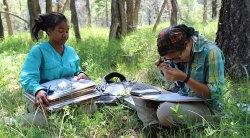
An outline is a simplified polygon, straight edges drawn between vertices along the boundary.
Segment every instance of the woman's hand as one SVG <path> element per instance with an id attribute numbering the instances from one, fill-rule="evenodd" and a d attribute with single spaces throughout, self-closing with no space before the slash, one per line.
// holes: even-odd
<path id="1" fill-rule="evenodd" d="M 164 77 L 166 80 L 173 81 L 184 81 L 184 79 L 185 79 L 187 75 L 182 71 L 178 69 L 174 68 L 172 68 L 166 65 L 162 65 L 160 68 L 162 71 L 164 75 Z"/>
<path id="2" fill-rule="evenodd" d="M 165 63 L 160 59 L 162 58 L 159 59 L 155 61 L 155 65 L 158 67 L 161 65 L 159 64 Z"/>
<path id="3" fill-rule="evenodd" d="M 83 79 L 85 79 L 89 80 L 89 79 L 84 73 L 80 73 L 79 75 L 78 73 L 77 80 Z"/>
<path id="4" fill-rule="evenodd" d="M 37 93 L 35 100 L 35 105 L 36 107 L 40 105 L 44 105 L 48 106 L 49 102 L 49 100 L 47 98 L 46 92 L 43 90 L 39 90 Z"/>

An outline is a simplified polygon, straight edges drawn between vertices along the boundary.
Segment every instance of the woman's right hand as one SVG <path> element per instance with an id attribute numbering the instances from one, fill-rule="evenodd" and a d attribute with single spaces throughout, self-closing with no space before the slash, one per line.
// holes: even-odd
<path id="1" fill-rule="evenodd" d="M 163 64 L 163 62 L 161 58 L 157 60 L 156 59 L 155 64 L 158 68 L 162 62 Z"/>
<path id="2" fill-rule="evenodd" d="M 35 105 L 36 107 L 40 105 L 44 105 L 48 106 L 49 102 L 49 100 L 47 98 L 46 92 L 43 90 L 39 90 L 37 93 L 35 100 Z"/>

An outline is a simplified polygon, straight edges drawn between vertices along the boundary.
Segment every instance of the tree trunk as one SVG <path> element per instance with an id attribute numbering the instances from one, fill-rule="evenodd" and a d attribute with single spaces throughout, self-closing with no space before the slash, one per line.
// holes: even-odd
<path id="1" fill-rule="evenodd" d="M 149 8 L 147 11 L 148 23 L 150 26 L 152 21 L 151 20 L 152 15 L 151 14 L 151 10 Z"/>
<path id="2" fill-rule="evenodd" d="M 130 32 L 134 30 L 138 24 L 138 17 L 140 6 L 141 0 L 126 0 L 126 6 L 127 22 L 127 32 Z"/>
<path id="3" fill-rule="evenodd" d="M 109 38 L 110 40 L 113 39 L 117 39 L 121 38 L 122 35 L 126 35 L 127 34 L 127 30 L 126 17 L 124 5 L 125 5 L 124 0 L 112 0 L 111 7 L 111 13 L 112 17 L 111 18 L 111 22 Z"/>
<path id="4" fill-rule="evenodd" d="M 4 30 L 1 16 L 1 12 L 0 14 L 0 40 L 4 38 Z"/>
<path id="5" fill-rule="evenodd" d="M 118 9 L 119 11 L 119 6 L 118 1 L 120 0 L 112 0 L 111 5 L 111 23 L 109 36 L 109 40 L 120 38 L 121 32 L 120 22 L 121 18 L 120 20 L 120 15 Z"/>
<path id="6" fill-rule="evenodd" d="M 168 0 L 166 4 L 167 8 L 169 17 L 169 20 L 171 20 L 171 5 L 170 7 L 169 2 Z"/>
<path id="7" fill-rule="evenodd" d="M 106 26 L 108 27 L 109 26 L 108 21 L 108 7 L 107 0 L 105 0 L 105 5 L 106 17 Z"/>
<path id="8" fill-rule="evenodd" d="M 242 65 L 244 65 L 246 70 L 250 73 L 250 29 L 249 25 L 250 21 L 250 1 L 248 0 L 222 0 L 222 5 L 220 11 L 218 27 L 218 30 L 216 40 L 217 43 L 224 53 L 225 57 L 225 67 L 231 77 L 241 77 L 245 75 L 243 74 L 246 74 Z"/>
<path id="9" fill-rule="evenodd" d="M 52 0 L 46 0 L 46 13 L 48 13 L 52 12 Z"/>
<path id="10" fill-rule="evenodd" d="M 214 19 L 217 15 L 217 0 L 212 0 L 212 19 Z"/>
<path id="11" fill-rule="evenodd" d="M 158 15 L 159 13 L 158 0 L 154 0 L 153 7 L 154 5 L 155 14 Z"/>
<path id="12" fill-rule="evenodd" d="M 125 1 L 123 0 L 118 0 L 119 9 L 120 17 L 121 23 L 120 21 L 121 25 L 121 35 L 126 35 L 127 33 L 127 22 L 125 10 L 125 6 L 123 5 L 125 5 Z"/>
<path id="13" fill-rule="evenodd" d="M 127 11 L 126 9 L 127 19 L 127 32 L 131 32 L 133 29 L 134 24 L 133 23 L 133 11 L 134 13 L 133 9 L 134 10 L 133 6 L 134 8 L 133 4 L 133 0 L 126 0 L 126 5 Z"/>
<path id="14" fill-rule="evenodd" d="M 71 14 L 71 22 L 72 22 L 75 34 L 75 37 L 77 41 L 80 41 L 81 39 L 79 28 L 78 21 L 77 13 L 75 5 L 75 0 L 70 0 L 70 4 Z"/>
<path id="15" fill-rule="evenodd" d="M 133 26 L 135 26 L 135 29 L 137 27 L 138 23 L 138 19 L 139 11 L 141 3 L 141 0 L 136 0 L 133 14 L 133 18 L 134 22 L 133 20 Z"/>
<path id="16" fill-rule="evenodd" d="M 204 2 L 204 6 L 203 15 L 203 25 L 206 25 L 208 23 L 207 20 L 207 0 L 202 1 Z"/>
<path id="17" fill-rule="evenodd" d="M 64 14 L 64 13 L 69 2 L 69 0 L 65 0 L 61 13 Z"/>
<path id="18" fill-rule="evenodd" d="M 39 2 L 36 0 L 28 0 L 28 7 L 30 18 L 30 31 L 32 39 L 35 40 L 35 39 L 32 33 L 32 27 L 33 27 L 35 22 L 34 21 L 37 16 L 41 13 Z M 41 34 L 40 35 L 41 37 Z"/>
<path id="19" fill-rule="evenodd" d="M 91 27 L 91 15 L 90 4 L 89 0 L 86 0 L 86 6 L 88 18 L 87 25 L 89 27 Z M 106 0 L 106 1 L 107 1 L 108 0 Z"/>
<path id="20" fill-rule="evenodd" d="M 10 36 L 13 35 L 13 32 L 11 19 L 9 13 L 5 13 L 7 26 L 8 31 L 8 35 Z M 3 3 L 5 7 L 4 10 L 7 12 L 9 12 L 9 9 L 8 4 L 6 0 L 3 0 Z"/>
<path id="21" fill-rule="evenodd" d="M 22 4 L 21 0 L 19 0 L 19 10 L 22 11 L 22 5 L 21 2 Z"/>
<path id="22" fill-rule="evenodd" d="M 171 11 L 171 23 L 170 21 L 171 25 L 176 25 L 177 23 L 177 11 L 178 13 L 177 8 L 177 1 L 175 0 L 171 0 L 171 8 L 172 6 Z"/>
<path id="23" fill-rule="evenodd" d="M 56 0 L 57 4 L 56 5 L 56 10 L 57 12 L 61 12 L 62 10 L 62 1 L 60 0 Z M 73 0 L 71 0 L 71 1 L 72 1 Z"/>
<path id="24" fill-rule="evenodd" d="M 158 25 L 160 21 L 160 19 L 164 10 L 165 7 L 167 3 L 167 0 L 164 0 L 163 5 L 162 3 L 161 9 L 158 16 L 155 24 L 153 28 L 153 32 L 155 32 Z"/>

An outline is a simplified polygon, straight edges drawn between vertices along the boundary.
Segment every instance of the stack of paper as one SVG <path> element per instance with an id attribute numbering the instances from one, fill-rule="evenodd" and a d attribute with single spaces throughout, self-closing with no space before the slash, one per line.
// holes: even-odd
<path id="1" fill-rule="evenodd" d="M 43 86 L 48 90 L 46 91 L 51 93 L 47 93 L 47 97 L 50 102 L 48 107 L 47 105 L 47 109 L 50 111 L 55 111 L 66 105 L 69 105 L 75 103 L 87 102 L 95 99 L 99 97 L 101 93 L 97 93 L 95 87 L 96 89 L 96 85 L 95 82 L 88 80 L 80 79 L 82 80 L 77 80 L 73 78 L 70 78 L 66 79 L 60 79 L 54 80 L 41 84 Z M 25 92 L 24 96 L 28 99 L 34 103 L 35 103 L 35 96 L 26 92 Z"/>

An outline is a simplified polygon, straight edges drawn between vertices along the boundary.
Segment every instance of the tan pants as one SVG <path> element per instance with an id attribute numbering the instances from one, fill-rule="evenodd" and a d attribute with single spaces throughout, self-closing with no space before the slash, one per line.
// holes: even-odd
<path id="1" fill-rule="evenodd" d="M 201 102 L 197 102 L 181 103 L 175 103 L 163 102 L 165 103 L 161 103 L 158 108 L 156 113 L 159 121 L 160 123 L 161 124 L 165 126 L 175 126 L 192 122 L 200 121 L 203 119 L 208 119 L 208 118 L 211 114 L 207 106 L 205 105 Z M 176 106 L 178 106 L 180 107 L 179 111 L 175 111 L 176 108 L 177 110 Z M 172 108 L 172 109 L 170 108 L 171 106 Z"/>
<path id="2" fill-rule="evenodd" d="M 201 102 L 195 102 L 179 103 L 163 102 L 163 103 L 140 99 L 135 97 L 133 97 L 133 99 L 135 103 L 136 108 L 139 119 L 143 122 L 144 127 L 150 125 L 159 123 L 160 124 L 164 126 L 170 126 L 168 127 L 176 126 L 178 125 L 187 123 L 189 121 L 193 122 L 196 121 L 202 120 L 202 118 L 207 119 L 211 114 L 207 106 Z M 133 86 L 132 90 L 140 89 L 144 88 L 146 89 L 150 88 L 150 85 L 140 84 L 138 86 L 136 85 Z M 179 107 L 179 111 L 174 111 L 177 109 L 177 104 Z M 152 86 L 151 86 L 151 88 L 156 88 Z"/>
<path id="3" fill-rule="evenodd" d="M 41 110 L 38 110 L 38 108 L 35 108 L 33 103 L 32 103 L 28 100 L 27 99 L 27 104 L 26 106 L 29 113 L 22 115 L 20 122 L 22 122 L 22 125 L 25 126 L 30 125 L 34 125 L 39 127 L 43 127 L 49 124 L 49 122 L 48 120 L 49 114 Z M 77 112 L 87 113 L 88 114 L 93 114 L 97 109 L 97 107 L 95 103 L 91 103 L 82 106 L 77 109 Z"/>
<path id="4" fill-rule="evenodd" d="M 47 125 L 48 125 L 48 116 L 46 112 L 44 111 L 42 111 L 37 108 L 35 108 L 33 103 L 28 100 L 27 101 L 26 108 L 28 112 L 27 114 L 22 115 L 22 119 L 21 121 L 23 126 L 34 125 L 39 127 L 43 127 Z"/>
<path id="5" fill-rule="evenodd" d="M 188 123 L 189 121 L 193 122 L 195 121 L 199 121 L 203 119 L 208 119 L 211 114 L 207 106 L 205 105 L 201 102 L 197 102 L 179 103 L 164 102 L 164 103 L 155 102 L 148 100 L 139 99 L 135 97 L 133 97 L 133 99 L 135 103 L 138 116 L 141 121 L 142 121 L 144 126 L 146 126 L 159 123 L 164 126 L 176 126 L 182 124 Z M 177 106 L 179 106 L 179 110 L 177 111 L 176 112 Z"/>

